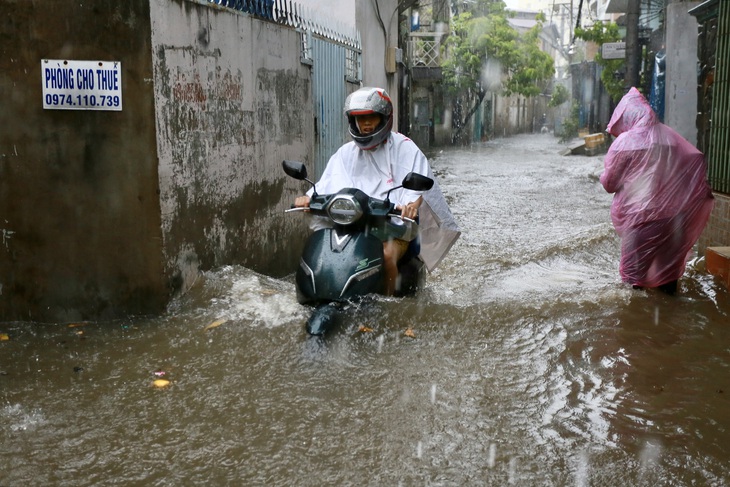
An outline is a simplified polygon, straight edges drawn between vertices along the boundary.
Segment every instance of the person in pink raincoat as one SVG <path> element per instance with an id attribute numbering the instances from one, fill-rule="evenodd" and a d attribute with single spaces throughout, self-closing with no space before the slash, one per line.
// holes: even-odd
<path id="1" fill-rule="evenodd" d="M 617 105 L 607 127 L 607 132 L 616 137 L 606 155 L 600 181 L 606 191 L 614 194 L 611 210 L 612 221 L 621 241 L 620 275 L 623 281 L 637 288 L 656 287 L 671 294 L 676 292 L 678 279 L 683 275 L 689 252 L 698 239 L 709 218 L 714 202 L 706 174 L 707 170 L 704 155 L 690 143 L 671 128 L 661 123 L 647 101 L 637 89 L 632 87 Z"/>

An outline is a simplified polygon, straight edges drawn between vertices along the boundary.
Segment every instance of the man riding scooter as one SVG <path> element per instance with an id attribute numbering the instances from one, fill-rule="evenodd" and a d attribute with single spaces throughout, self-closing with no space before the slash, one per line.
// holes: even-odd
<path id="1" fill-rule="evenodd" d="M 439 255 L 430 259 L 433 268 L 448 250 L 460 233 L 438 187 L 425 193 L 398 187 L 406 175 L 411 172 L 434 178 L 428 161 L 413 141 L 401 134 L 392 131 L 393 121 L 393 105 L 386 91 L 380 88 L 365 87 L 358 90 L 348 96 L 345 102 L 344 111 L 349 123 L 349 132 L 353 141 L 345 144 L 331 157 L 320 179 L 315 186 L 319 193 L 334 193 L 345 187 L 360 189 L 369 196 L 380 199 L 390 198 L 405 218 L 417 219 L 425 198 L 429 205 L 428 213 L 432 218 L 435 212 L 438 226 L 445 224 L 444 228 L 449 230 L 448 235 L 435 239 L 436 244 L 431 246 Z M 383 242 L 385 282 L 385 293 L 392 296 L 398 289 L 398 261 L 410 250 L 418 253 L 417 247 L 404 240 L 392 239 Z M 310 188 L 306 195 L 296 198 L 295 207 L 308 207 L 314 188 Z M 430 260 L 425 259 L 427 266 Z"/>

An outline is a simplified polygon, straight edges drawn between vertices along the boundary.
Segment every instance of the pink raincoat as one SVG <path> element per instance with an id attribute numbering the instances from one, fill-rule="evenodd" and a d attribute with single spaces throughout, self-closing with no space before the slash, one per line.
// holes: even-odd
<path id="1" fill-rule="evenodd" d="M 617 138 L 611 145 L 604 162 L 605 169 L 599 180 L 607 192 L 614 194 L 611 210 L 612 221 L 621 241 L 620 275 L 623 281 L 636 286 L 655 287 L 676 281 L 683 275 L 689 252 L 698 239 L 709 218 L 713 205 L 713 196 L 706 179 L 706 165 L 703 154 L 671 128 L 659 122 L 648 102 L 635 87 L 631 89 L 618 104 L 607 127 L 607 131 Z"/>

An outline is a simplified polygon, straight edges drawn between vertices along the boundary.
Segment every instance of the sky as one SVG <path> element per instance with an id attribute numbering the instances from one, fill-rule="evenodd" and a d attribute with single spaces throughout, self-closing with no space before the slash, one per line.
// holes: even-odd
<path id="1" fill-rule="evenodd" d="M 316 11 L 323 19 L 332 19 L 338 22 L 348 25 L 355 25 L 355 12 L 354 3 L 350 2 L 343 2 L 340 0 L 297 0 L 298 4 Z"/>
<path id="2" fill-rule="evenodd" d="M 504 0 L 508 8 L 515 9 L 536 10 L 540 10 L 548 7 L 552 5 L 553 0 Z M 555 0 L 556 3 L 569 3 L 569 0 Z"/>
<path id="3" fill-rule="evenodd" d="M 324 18 L 332 19 L 348 25 L 354 25 L 355 21 L 355 14 L 353 4 L 351 1 L 345 2 L 341 0 L 297 0 L 298 4 L 316 11 Z M 568 3 L 572 0 L 504 0 L 508 8 L 530 10 L 535 11 L 542 10 L 552 5 L 554 1 L 557 3 Z M 574 0 L 577 5 L 578 0 Z"/>

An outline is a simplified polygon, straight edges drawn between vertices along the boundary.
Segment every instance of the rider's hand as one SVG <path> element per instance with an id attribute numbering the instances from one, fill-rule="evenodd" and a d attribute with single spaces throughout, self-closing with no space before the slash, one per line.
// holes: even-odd
<path id="1" fill-rule="evenodd" d="M 399 208 L 401 211 L 401 216 L 413 220 L 417 219 L 418 213 L 418 207 L 421 205 L 417 205 L 415 201 L 404 206 L 406 207 L 400 206 Z"/>
<path id="2" fill-rule="evenodd" d="M 310 200 L 309 196 L 303 195 L 305 196 L 300 196 L 295 199 L 294 206 L 297 207 L 309 207 Z"/>

